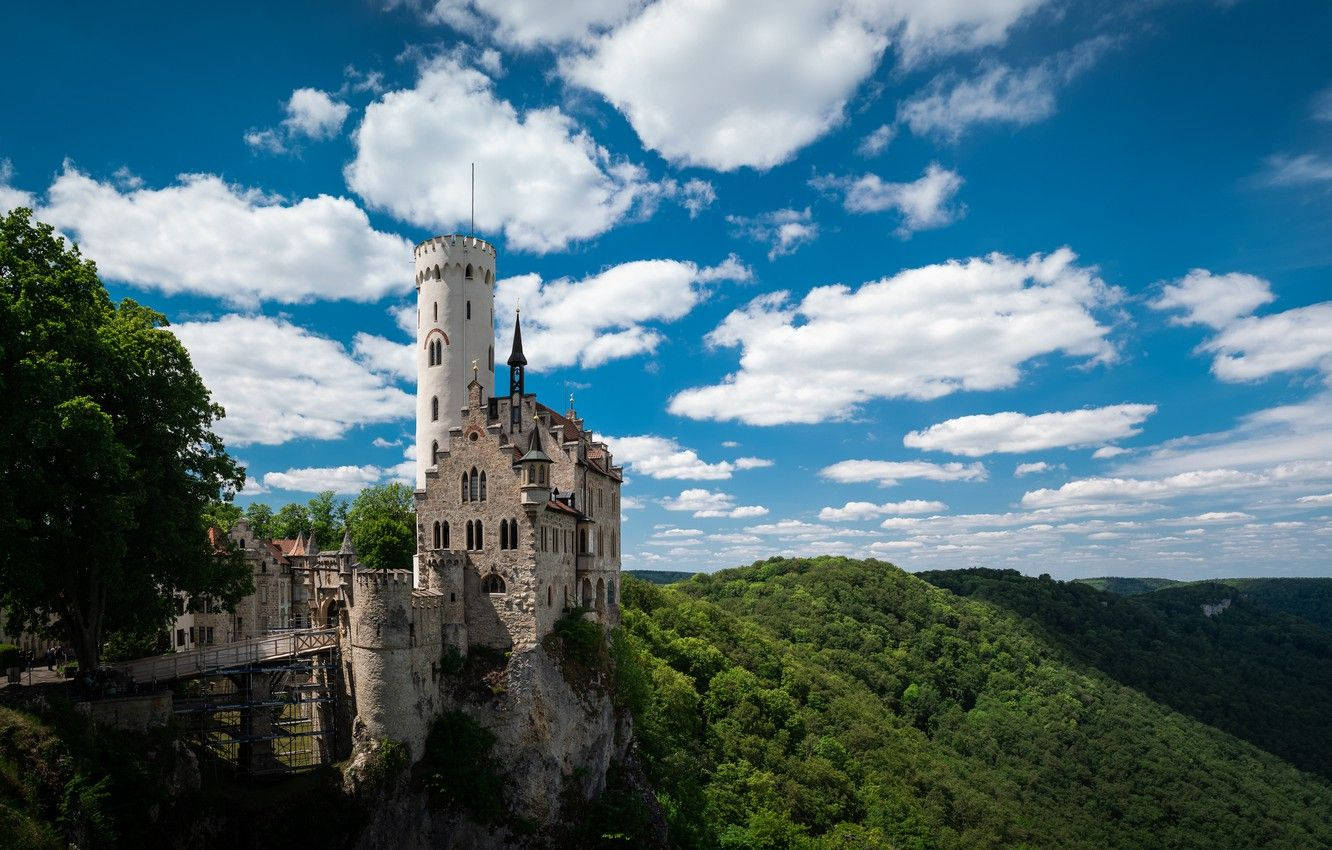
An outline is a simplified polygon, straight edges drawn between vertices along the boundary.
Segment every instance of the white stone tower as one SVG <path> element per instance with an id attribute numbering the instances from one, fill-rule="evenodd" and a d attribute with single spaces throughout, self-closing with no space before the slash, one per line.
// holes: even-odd
<path id="1" fill-rule="evenodd" d="M 434 465 L 433 451 L 447 448 L 449 429 L 460 425 L 460 410 L 467 402 L 466 388 L 472 377 L 472 365 L 475 361 L 485 403 L 494 395 L 494 326 L 493 313 L 496 251 L 490 243 L 472 236 L 449 235 L 435 237 L 418 244 L 414 251 L 418 300 L 417 360 L 417 462 L 416 489 L 424 489 L 426 471 Z"/>

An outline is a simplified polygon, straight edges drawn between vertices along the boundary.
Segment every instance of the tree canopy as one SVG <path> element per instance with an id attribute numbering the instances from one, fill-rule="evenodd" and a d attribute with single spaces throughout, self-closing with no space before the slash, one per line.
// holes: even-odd
<path id="1" fill-rule="evenodd" d="M 172 614 L 176 591 L 229 604 L 250 588 L 249 576 L 239 558 L 209 545 L 205 513 L 213 499 L 242 487 L 245 476 L 212 428 L 222 415 L 179 340 L 167 329 L 165 317 L 128 299 L 113 305 L 93 266 L 48 226 L 33 221 L 29 210 L 18 209 L 0 219 L 0 398 L 0 430 L 11 436 L 0 442 L 0 601 L 12 623 L 42 629 L 53 617 L 84 665 L 96 665 L 103 639 L 111 630 L 137 632 L 162 626 Z"/>

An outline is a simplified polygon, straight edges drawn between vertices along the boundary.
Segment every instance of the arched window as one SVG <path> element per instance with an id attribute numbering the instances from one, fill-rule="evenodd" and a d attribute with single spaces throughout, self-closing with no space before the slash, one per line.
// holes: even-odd
<path id="1" fill-rule="evenodd" d="M 487 497 L 486 476 L 485 470 L 480 473 L 480 485 L 479 489 L 480 493 L 480 501 L 486 501 Z"/>
<path id="2" fill-rule="evenodd" d="M 509 519 L 510 533 L 509 532 L 511 548 L 516 550 L 518 547 L 518 525 L 516 519 Z"/>
<path id="3" fill-rule="evenodd" d="M 477 469 L 472 467 L 469 477 L 469 501 L 480 501 L 479 479 Z"/>
<path id="4" fill-rule="evenodd" d="M 434 268 L 434 278 L 438 280 L 442 279 L 442 275 L 441 273 L 440 266 L 436 265 Z"/>
<path id="5" fill-rule="evenodd" d="M 431 465 L 435 465 L 437 461 L 438 451 L 439 451 L 438 444 L 438 440 L 432 441 L 431 460 Z"/>
<path id="6" fill-rule="evenodd" d="M 613 606 L 616 604 L 615 593 L 615 582 L 612 580 L 607 583 L 607 603 Z"/>
<path id="7" fill-rule="evenodd" d="M 482 521 L 478 519 L 475 522 L 475 549 L 479 551 L 484 548 L 483 527 Z"/>
<path id="8" fill-rule="evenodd" d="M 469 501 L 469 479 L 468 475 L 465 471 L 461 477 L 461 500 L 465 502 Z"/>
<path id="9" fill-rule="evenodd" d="M 483 577 L 481 585 L 482 592 L 488 594 L 503 594 L 506 590 L 505 584 L 502 578 L 496 574 L 492 573 Z"/>
<path id="10" fill-rule="evenodd" d="M 487 269 L 485 275 L 485 282 L 488 286 L 492 280 L 492 276 L 490 270 Z"/>
<path id="11" fill-rule="evenodd" d="M 474 276 L 473 267 L 470 263 L 465 268 L 465 278 L 469 280 L 473 279 Z"/>
<path id="12" fill-rule="evenodd" d="M 433 527 L 433 549 L 441 549 L 442 537 L 441 522 L 435 521 Z"/>
<path id="13" fill-rule="evenodd" d="M 432 397 L 431 404 L 431 417 L 432 421 L 438 421 L 439 415 L 439 404 L 438 397 Z"/>
<path id="14" fill-rule="evenodd" d="M 447 549 L 450 547 L 449 532 L 449 523 L 445 520 L 442 524 L 442 544 L 439 548 Z"/>
<path id="15" fill-rule="evenodd" d="M 508 526 L 507 521 L 501 521 L 500 536 L 500 550 L 506 550 L 509 548 L 508 533 Z"/>
<path id="16" fill-rule="evenodd" d="M 474 521 L 468 520 L 466 524 L 466 549 L 470 551 L 474 549 Z"/>

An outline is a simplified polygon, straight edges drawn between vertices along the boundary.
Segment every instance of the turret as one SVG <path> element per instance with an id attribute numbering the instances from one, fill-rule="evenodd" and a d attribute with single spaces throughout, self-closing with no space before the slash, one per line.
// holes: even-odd
<path id="1" fill-rule="evenodd" d="M 356 553 L 350 535 L 350 529 L 346 529 L 338 554 L 339 572 L 344 583 L 351 583 L 351 573 L 353 566 L 356 562 Z"/>
<path id="2" fill-rule="evenodd" d="M 506 364 L 510 367 L 510 378 L 509 385 L 511 430 L 516 433 L 522 431 L 522 400 L 525 390 L 525 368 L 527 361 L 522 349 L 520 311 L 516 310 L 512 349 Z"/>
<path id="3" fill-rule="evenodd" d="M 482 404 L 494 395 L 494 369 L 493 288 L 495 279 L 496 253 L 492 245 L 473 236 L 438 236 L 418 244 L 414 251 L 418 300 L 417 323 L 417 490 L 425 487 L 425 471 L 434 465 L 432 445 L 447 447 L 449 430 L 460 425 L 460 409 L 465 405 L 469 365 L 474 361 L 486 365 L 479 378 L 482 388 Z"/>
<path id="4" fill-rule="evenodd" d="M 530 510 L 539 509 L 549 500 L 550 477 L 549 472 L 553 460 L 543 451 L 539 427 L 534 425 L 527 452 L 518 460 L 521 483 L 521 501 L 524 507 Z"/>

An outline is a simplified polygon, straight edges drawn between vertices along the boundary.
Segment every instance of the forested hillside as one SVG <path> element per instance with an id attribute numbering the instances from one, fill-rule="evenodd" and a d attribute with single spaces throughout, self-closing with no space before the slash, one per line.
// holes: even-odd
<path id="1" fill-rule="evenodd" d="M 1271 754 L 1175 711 L 1112 679 L 1049 637 L 1046 627 L 993 603 L 956 596 L 881 561 L 776 559 L 663 587 L 626 578 L 622 632 L 615 637 L 622 696 L 636 713 L 642 760 L 670 819 L 674 841 L 685 847 L 947 847 L 951 846 L 1168 847 L 1326 846 L 1332 843 L 1332 787 Z"/>
<path id="2" fill-rule="evenodd" d="M 1206 582 L 1179 584 L 1147 594 L 1124 597 L 1099 591 L 1080 583 L 1031 578 L 1015 572 L 979 569 L 918 574 L 925 580 L 963 595 L 992 602 L 1040 624 L 1052 643 L 1065 649 L 1070 655 L 1180 711 L 1267 749 L 1300 767 L 1332 778 L 1332 633 L 1302 619 L 1263 607 L 1228 583 Z M 1227 605 L 1212 616 L 1205 616 L 1202 606 Z"/>
<path id="3" fill-rule="evenodd" d="M 1098 577 L 1094 578 L 1075 579 L 1077 583 L 1084 584 L 1099 590 L 1106 591 L 1122 595 L 1135 595 L 1150 592 L 1181 583 L 1173 579 L 1146 577 Z"/>
<path id="4" fill-rule="evenodd" d="M 690 572 L 657 570 L 628 570 L 627 573 L 641 580 L 656 584 L 670 584 L 688 579 L 695 574 Z"/>

